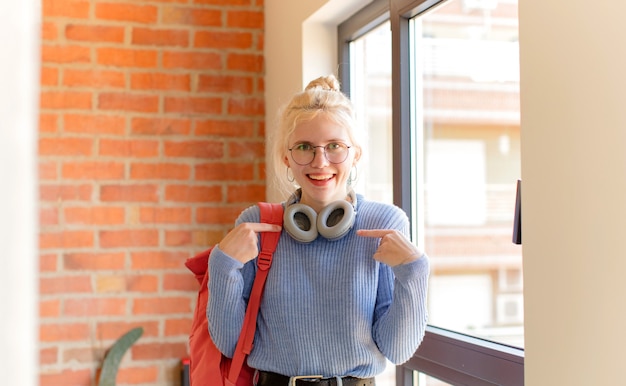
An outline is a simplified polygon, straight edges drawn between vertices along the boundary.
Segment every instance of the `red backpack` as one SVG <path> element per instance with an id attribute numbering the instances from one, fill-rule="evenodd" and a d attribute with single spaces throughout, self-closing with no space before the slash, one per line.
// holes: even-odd
<path id="1" fill-rule="evenodd" d="M 280 232 L 266 232 L 261 234 L 261 250 L 257 258 L 258 267 L 240 335 L 233 358 L 228 358 L 221 353 L 212 341 L 208 329 L 208 321 L 206 315 L 206 311 L 209 294 L 207 285 L 209 277 L 208 268 L 208 261 L 211 249 L 203 252 L 187 260 L 185 264 L 188 269 L 192 271 L 201 285 L 198 295 L 189 341 L 189 356 L 190 360 L 189 373 L 191 386 L 251 386 L 254 373 L 253 369 L 248 366 L 245 360 L 252 349 L 257 317 L 264 285 L 272 260 L 272 256 L 280 236 Z M 283 215 L 283 208 L 281 204 L 260 202 L 261 222 L 282 225 Z"/>

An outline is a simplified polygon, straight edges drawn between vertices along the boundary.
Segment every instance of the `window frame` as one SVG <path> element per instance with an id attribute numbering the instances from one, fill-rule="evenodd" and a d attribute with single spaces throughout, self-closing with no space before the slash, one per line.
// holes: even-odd
<path id="1" fill-rule="evenodd" d="M 350 43 L 386 21 L 390 21 L 392 40 L 392 82 L 392 126 L 394 203 L 405 211 L 413 224 L 412 175 L 411 130 L 407 130 L 411 123 L 410 92 L 410 46 L 409 27 L 410 19 L 446 1 L 447 0 L 374 0 L 338 26 L 337 32 L 338 40 L 339 77 L 342 85 L 342 90 L 349 95 L 351 78 L 350 73 Z M 423 373 L 454 385 L 486 385 L 503 384 L 515 386 L 524 384 L 524 350 L 499 343 L 489 341 L 428 325 L 422 344 L 409 361 L 396 367 L 396 386 L 413 386 L 415 381 L 415 372 Z"/>

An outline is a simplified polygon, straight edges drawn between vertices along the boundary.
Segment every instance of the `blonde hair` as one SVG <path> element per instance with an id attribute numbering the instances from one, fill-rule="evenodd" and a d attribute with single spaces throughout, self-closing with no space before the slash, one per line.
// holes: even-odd
<path id="1" fill-rule="evenodd" d="M 313 80 L 309 83 L 303 92 L 295 94 L 289 102 L 281 109 L 278 124 L 272 139 L 272 152 L 273 164 L 277 185 L 290 194 L 294 187 L 289 185 L 283 160 L 288 150 L 290 137 L 300 123 L 309 121 L 322 114 L 345 129 L 350 139 L 352 147 L 357 153 L 357 159 L 362 150 L 356 125 L 356 121 L 352 103 L 348 97 L 340 91 L 340 84 L 334 75 L 326 75 Z"/>

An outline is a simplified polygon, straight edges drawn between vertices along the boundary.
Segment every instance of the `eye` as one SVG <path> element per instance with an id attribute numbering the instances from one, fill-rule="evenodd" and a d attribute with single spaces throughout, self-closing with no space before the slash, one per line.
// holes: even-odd
<path id="1" fill-rule="evenodd" d="M 326 145 L 326 150 L 330 151 L 334 151 L 341 150 L 344 146 L 343 144 L 335 142 L 333 142 Z"/>
<path id="2" fill-rule="evenodd" d="M 307 143 L 299 143 L 294 146 L 293 149 L 299 151 L 311 151 L 313 148 L 311 144 Z"/>

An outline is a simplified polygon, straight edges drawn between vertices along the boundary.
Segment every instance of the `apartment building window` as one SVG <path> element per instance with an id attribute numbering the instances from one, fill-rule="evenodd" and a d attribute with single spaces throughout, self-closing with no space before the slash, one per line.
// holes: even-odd
<path id="1" fill-rule="evenodd" d="M 521 247 L 512 243 L 516 182 L 520 179 L 519 54 L 517 20 L 517 0 L 452 0 L 442 1 L 376 0 L 339 27 L 340 63 L 349 63 L 340 74 L 343 83 L 354 102 L 367 130 L 367 158 L 361 167 L 366 183 L 360 187 L 368 197 L 395 203 L 406 210 L 412 221 L 414 241 L 428 252 L 433 266 L 429 286 L 429 333 L 439 336 L 427 344 L 479 345 L 490 351 L 487 357 L 498 356 L 507 363 L 494 362 L 493 367 L 512 368 L 509 375 L 494 375 L 494 384 L 506 379 L 509 384 L 523 384 L 523 300 Z M 401 377 L 403 384 L 440 385 L 465 382 L 472 377 L 450 363 L 450 372 L 458 371 L 457 376 L 416 371 L 411 376 L 413 384 Z M 421 357 L 414 363 L 421 364 L 436 360 Z M 385 376 L 383 385 L 396 384 Z"/>

